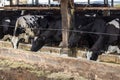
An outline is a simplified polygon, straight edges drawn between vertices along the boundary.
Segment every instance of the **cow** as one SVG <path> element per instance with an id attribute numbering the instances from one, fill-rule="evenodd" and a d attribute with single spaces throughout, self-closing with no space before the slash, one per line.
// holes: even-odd
<path id="1" fill-rule="evenodd" d="M 34 40 L 32 44 L 31 51 L 34 51 L 35 52 L 42 48 L 45 44 L 52 42 L 50 41 L 57 42 L 59 46 L 59 43 L 60 43 L 62 38 L 62 34 L 60 28 L 61 30 L 61 18 L 57 17 L 59 18 L 54 17 L 56 18 L 53 17 L 50 21 L 49 19 L 48 25 L 49 23 L 47 30 L 37 37 L 36 40 Z"/>
<path id="2" fill-rule="evenodd" d="M 119 43 L 120 39 L 119 33 L 120 31 L 120 22 L 119 18 L 116 18 L 110 21 L 111 22 L 106 23 L 105 27 L 106 27 L 105 31 L 106 35 L 102 37 L 104 38 L 101 40 L 100 41 L 95 47 L 103 45 L 104 46 L 100 49 L 103 50 L 104 47 L 104 51 L 103 52 L 109 53 L 110 52 L 117 51 L 119 54 L 120 49 L 119 51 L 120 45 L 120 41 Z M 92 53 L 88 58 L 88 59 L 97 60 L 98 55 L 96 54 L 98 53 L 94 53 L 90 52 Z M 112 50 L 113 51 L 110 50 L 111 48 Z"/>
<path id="3" fill-rule="evenodd" d="M 117 52 L 119 55 L 120 53 L 120 48 L 119 50 L 120 46 L 120 41 L 119 43 L 120 39 L 120 35 L 119 37 L 120 31 L 120 22 L 119 18 L 115 18 L 117 19 L 113 19 L 112 21 L 108 22 L 106 26 L 107 26 L 106 33 L 111 35 L 108 35 L 106 40 L 108 40 L 108 42 L 106 44 L 107 48 L 106 49 L 106 53 L 110 53 Z"/>
<path id="4" fill-rule="evenodd" d="M 116 18 L 109 22 L 107 22 L 103 19 L 97 18 L 96 20 L 91 23 L 85 26 L 80 26 L 80 29 L 78 26 L 77 29 L 78 30 L 82 32 L 78 33 L 73 33 L 70 38 L 69 41 L 69 46 L 70 48 L 76 46 L 72 44 L 74 44 L 80 40 L 81 40 L 81 37 L 86 35 L 88 35 L 86 36 L 90 38 L 86 40 L 88 41 L 90 46 L 89 45 L 89 49 L 86 56 L 87 56 L 87 59 L 92 60 L 97 60 L 98 56 L 99 55 L 104 52 L 108 49 L 110 45 L 119 45 L 115 43 L 118 43 L 119 39 L 119 37 L 117 36 L 112 36 L 108 34 L 119 34 L 119 20 L 120 19 Z M 118 51 L 118 47 L 116 47 L 117 52 Z"/>
<path id="5" fill-rule="evenodd" d="M 86 36 L 88 39 L 87 40 L 89 44 L 88 48 L 89 46 L 89 51 L 90 51 L 97 55 L 96 52 L 99 53 L 100 53 L 101 49 L 103 46 L 104 45 L 96 46 L 97 45 L 100 43 L 102 43 L 104 38 L 103 35 L 91 33 L 90 32 L 104 33 L 105 31 L 105 23 L 106 23 L 103 19 L 99 18 L 95 18 L 97 19 L 94 19 L 94 21 L 89 23 L 89 24 L 82 26 L 81 25 L 75 28 L 75 30 L 81 31 L 77 33 L 75 33 L 73 32 L 70 37 L 69 40 L 69 46 L 67 47 L 71 48 L 77 46 L 75 44 L 79 41 L 80 41 L 82 37 Z M 93 61 L 92 57 L 91 58 Z"/>
<path id="6" fill-rule="evenodd" d="M 19 42 L 22 40 L 26 40 L 23 42 L 27 42 L 28 44 L 30 37 L 32 39 L 36 38 L 34 37 L 38 35 L 41 33 L 39 29 L 42 28 L 46 28 L 47 26 L 47 18 L 46 20 L 45 16 L 39 15 L 26 15 L 19 17 L 16 22 L 14 31 L 13 36 L 11 40 L 11 42 L 13 46 L 15 49 L 18 48 Z"/>

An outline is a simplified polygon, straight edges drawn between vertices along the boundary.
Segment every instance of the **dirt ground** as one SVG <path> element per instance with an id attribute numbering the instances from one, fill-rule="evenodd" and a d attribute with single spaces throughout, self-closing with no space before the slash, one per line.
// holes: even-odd
<path id="1" fill-rule="evenodd" d="M 36 64 L 31 64 L 23 62 L 20 62 L 12 60 L 12 61 L 8 59 L 0 59 L 0 80 L 88 80 L 86 79 L 76 75 L 70 74 L 72 73 L 67 73 L 60 71 L 55 70 L 50 67 L 49 70 L 45 69 L 44 67 L 40 67 Z"/>

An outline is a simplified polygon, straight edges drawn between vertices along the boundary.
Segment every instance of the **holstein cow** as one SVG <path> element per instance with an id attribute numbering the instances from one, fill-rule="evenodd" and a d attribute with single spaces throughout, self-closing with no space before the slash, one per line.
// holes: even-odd
<path id="1" fill-rule="evenodd" d="M 51 42 L 51 41 L 56 42 L 59 44 L 60 43 L 62 38 L 61 37 L 62 34 L 60 28 L 61 30 L 61 20 L 58 16 L 58 18 L 53 17 L 51 18 L 53 19 L 49 20 L 48 25 L 48 29 L 36 38 L 36 40 L 34 40 L 32 44 L 31 51 L 37 51 L 43 47 L 43 45 L 44 45 Z"/>
<path id="2" fill-rule="evenodd" d="M 96 19 L 95 21 L 91 23 L 86 26 L 82 26 L 78 29 L 76 30 L 82 31 L 84 31 L 79 33 L 75 34 L 77 33 L 72 34 L 72 35 L 69 42 L 70 42 L 69 45 L 69 47 L 72 47 L 72 44 L 75 44 L 74 39 L 76 42 L 76 39 L 78 39 L 77 41 L 79 41 L 80 40 L 82 36 L 86 35 L 90 38 L 88 40 L 90 44 L 90 48 L 88 52 L 87 53 L 87 59 L 93 60 L 97 60 L 98 56 L 98 55 L 107 50 L 108 46 L 111 45 L 116 45 L 116 40 L 117 42 L 119 41 L 119 37 L 117 36 L 112 36 L 108 34 L 119 34 L 119 19 L 115 19 L 111 21 L 106 24 L 106 22 L 102 19 Z M 97 33 L 94 33 L 95 32 Z"/>
<path id="3" fill-rule="evenodd" d="M 105 37 L 107 37 L 106 41 L 107 39 L 106 47 L 107 45 L 106 52 L 106 53 L 110 53 L 117 52 L 119 55 L 120 53 L 120 48 L 119 50 L 120 46 L 120 35 L 119 37 L 120 31 L 120 19 L 118 18 L 117 18 L 113 20 L 109 22 L 108 22 L 106 26 L 107 26 L 106 33 L 108 34 L 112 34 Z"/>
<path id="4" fill-rule="evenodd" d="M 44 18 L 44 16 L 34 15 L 24 15 L 26 16 L 22 16 L 18 18 L 16 22 L 15 27 L 14 33 L 11 41 L 13 45 L 14 48 L 18 48 L 19 41 L 22 39 L 29 40 L 29 38 L 35 38 L 35 36 L 39 35 L 41 33 L 39 29 L 43 27 L 44 29 L 47 25 L 47 19 Z M 26 42 L 28 42 L 27 40 Z"/>
<path id="5" fill-rule="evenodd" d="M 75 46 L 74 44 L 75 44 L 80 40 L 81 40 L 82 37 L 86 36 L 87 38 L 87 40 L 89 44 L 90 52 L 91 50 L 93 54 L 95 54 L 95 56 L 99 54 L 97 53 L 100 53 L 101 49 L 102 49 L 103 45 L 98 45 L 101 43 L 103 43 L 103 39 L 104 39 L 103 35 L 99 34 L 90 33 L 90 32 L 94 32 L 103 33 L 105 32 L 105 21 L 103 19 L 99 19 L 99 17 L 97 20 L 97 17 L 94 21 L 85 26 L 81 26 L 81 25 L 75 28 L 77 29 L 74 30 L 82 31 L 77 33 L 72 33 L 71 37 L 70 35 L 69 44 L 69 48 L 71 48 Z M 92 59 L 93 61 L 94 57 L 93 59 L 94 55 L 93 55 L 90 59 Z"/>

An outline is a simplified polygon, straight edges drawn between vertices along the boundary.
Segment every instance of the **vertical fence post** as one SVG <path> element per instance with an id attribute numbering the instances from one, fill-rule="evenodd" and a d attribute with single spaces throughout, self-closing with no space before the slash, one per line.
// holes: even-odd
<path id="1" fill-rule="evenodd" d="M 71 52 L 69 48 L 68 47 L 69 31 L 67 30 L 70 30 L 71 26 L 72 28 L 74 24 L 74 17 L 73 19 L 74 13 L 74 0 L 61 0 L 61 8 L 62 22 L 62 30 L 63 28 L 62 35 L 62 44 L 63 50 L 62 48 L 62 53 L 69 54 Z"/>

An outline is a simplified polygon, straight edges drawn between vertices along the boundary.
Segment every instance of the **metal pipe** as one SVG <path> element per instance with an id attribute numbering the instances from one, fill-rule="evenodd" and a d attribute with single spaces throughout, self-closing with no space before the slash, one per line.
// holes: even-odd
<path id="1" fill-rule="evenodd" d="M 35 0 L 36 5 L 40 4 L 39 3 L 39 1 L 37 0 Z"/>
<path id="2" fill-rule="evenodd" d="M 111 0 L 111 5 L 113 8 L 114 4 L 114 0 Z"/>
<path id="3" fill-rule="evenodd" d="M 104 0 L 104 4 L 107 4 L 108 6 L 108 0 Z"/>
<path id="4" fill-rule="evenodd" d="M 50 8 L 51 1 L 49 0 L 48 0 L 48 4 Z"/>

